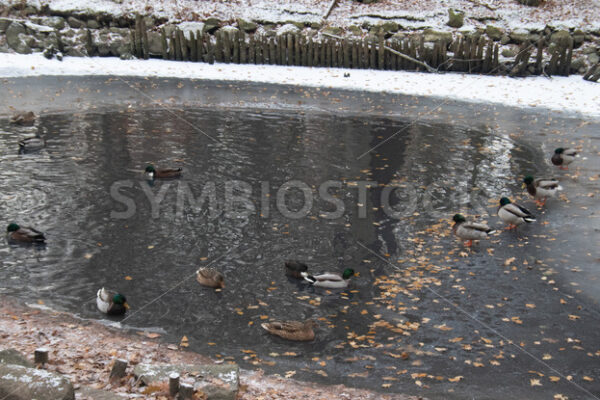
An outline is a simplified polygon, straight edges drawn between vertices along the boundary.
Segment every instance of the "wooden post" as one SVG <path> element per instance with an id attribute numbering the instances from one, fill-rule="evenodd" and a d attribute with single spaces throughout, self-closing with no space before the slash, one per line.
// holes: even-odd
<path id="1" fill-rule="evenodd" d="M 379 40 L 378 47 L 377 52 L 378 50 L 378 60 L 377 64 L 379 69 L 385 69 L 385 56 L 384 39 L 384 35 L 379 35 Z"/>
<path id="2" fill-rule="evenodd" d="M 305 37 L 301 35 L 299 37 L 299 41 L 301 52 L 301 60 L 300 65 L 304 66 L 308 66 L 308 52 L 307 41 Z"/>
<path id="3" fill-rule="evenodd" d="M 499 46 L 497 43 L 494 45 L 494 49 L 493 62 L 492 64 L 495 71 L 497 71 L 497 70 L 499 66 Z"/>
<path id="4" fill-rule="evenodd" d="M 292 34 L 288 33 L 286 35 L 287 61 L 287 65 L 294 65 L 294 38 Z"/>
<path id="5" fill-rule="evenodd" d="M 141 24 L 142 38 L 142 42 L 143 58 L 145 59 L 149 59 L 149 44 L 147 32 L 147 29 L 144 18 L 141 18 Z"/>
<path id="6" fill-rule="evenodd" d="M 182 59 L 183 61 L 187 61 L 189 60 L 188 47 L 188 41 L 183 31 L 182 31 L 178 29 L 177 32 L 180 38 L 181 52 Z"/>
<path id="7" fill-rule="evenodd" d="M 321 38 L 321 40 L 319 43 L 319 56 L 317 64 L 317 67 L 324 67 L 325 65 L 325 52 L 326 54 L 327 50 L 325 47 L 326 43 L 325 39 Z"/>
<path id="8" fill-rule="evenodd" d="M 178 61 L 182 60 L 181 45 L 181 37 L 179 33 L 179 29 L 174 30 L 175 46 L 175 60 L 179 60 Z"/>
<path id="9" fill-rule="evenodd" d="M 194 32 L 190 31 L 189 50 L 190 56 L 190 60 L 194 62 L 198 62 L 198 47 L 196 41 L 197 40 L 195 35 Z"/>
<path id="10" fill-rule="evenodd" d="M 169 42 L 168 51 L 168 58 L 171 60 L 175 60 L 176 58 L 176 50 L 175 52 L 176 44 L 176 40 L 173 35 L 173 33 L 172 32 L 169 38 L 168 37 Z"/>
<path id="11" fill-rule="evenodd" d="M 570 38 L 569 43 L 567 50 L 566 58 L 564 62 L 563 69 L 563 75 L 568 76 L 570 75 L 570 69 L 572 60 L 573 46 L 573 42 L 572 38 Z"/>
<path id="12" fill-rule="evenodd" d="M 299 65 L 297 66 L 305 65 L 302 63 L 301 44 L 301 35 L 295 34 L 294 35 L 294 44 L 295 54 L 294 58 L 295 64 L 293 65 Z"/>
<path id="13" fill-rule="evenodd" d="M 231 59 L 232 63 L 239 63 L 240 55 L 240 50 L 239 35 L 238 30 L 228 34 L 232 47 L 232 57 Z"/>
<path id="14" fill-rule="evenodd" d="M 232 59 L 232 41 L 229 32 L 222 31 L 221 37 L 223 41 L 223 62 L 226 63 L 230 63 Z"/>
<path id="15" fill-rule="evenodd" d="M 207 55 L 208 63 L 212 65 L 215 61 L 216 47 L 216 42 L 215 40 L 215 45 L 213 45 L 211 35 L 207 34 L 206 33 L 206 37 Z"/>
<path id="16" fill-rule="evenodd" d="M 169 375 L 169 395 L 174 396 L 178 393 L 180 385 L 179 381 L 180 377 L 180 375 L 176 372 L 174 372 Z"/>
<path id="17" fill-rule="evenodd" d="M 545 42 L 544 38 L 540 38 L 537 44 L 537 50 L 535 66 L 535 73 L 537 74 L 541 74 L 542 72 L 543 53 L 544 43 Z"/>
<path id="18" fill-rule="evenodd" d="M 358 42 L 354 39 L 350 41 L 351 51 L 351 68 L 355 69 L 359 67 L 358 52 Z"/>
<path id="19" fill-rule="evenodd" d="M 126 374 L 126 370 L 128 363 L 126 360 L 120 359 L 115 359 L 112 367 L 111 370 L 109 377 L 110 380 L 117 380 L 123 378 Z"/>
<path id="20" fill-rule="evenodd" d="M 222 32 L 217 32 L 215 35 L 216 40 L 214 52 L 215 56 L 215 61 L 218 62 L 222 62 L 223 60 L 223 43 Z"/>
<path id="21" fill-rule="evenodd" d="M 179 387 L 179 398 L 183 400 L 192 399 L 194 394 L 194 389 L 193 385 L 185 384 L 186 383 L 181 383 Z"/>
<path id="22" fill-rule="evenodd" d="M 335 39 L 332 39 L 328 40 L 328 46 L 329 66 L 332 67 L 337 67 L 337 56 Z"/>
<path id="23" fill-rule="evenodd" d="M 349 39 L 344 39 L 342 42 L 343 62 L 343 67 L 348 69 L 351 68 L 351 62 L 350 64 L 352 49 L 348 40 Z"/>
<path id="24" fill-rule="evenodd" d="M 92 57 L 94 54 L 94 47 L 92 35 L 90 29 L 86 29 L 86 42 L 85 46 L 88 56 Z"/>
<path id="25" fill-rule="evenodd" d="M 161 39 L 162 55 L 163 59 L 168 59 L 168 47 L 167 42 L 165 29 L 163 28 L 161 28 Z"/>
<path id="26" fill-rule="evenodd" d="M 248 61 L 247 59 L 248 64 L 255 64 L 255 52 L 256 48 L 255 37 L 254 35 L 251 35 L 249 39 L 248 50 Z"/>
<path id="27" fill-rule="evenodd" d="M 136 44 L 135 29 L 130 29 L 130 51 L 132 55 L 136 56 L 137 52 Z"/>
<path id="28" fill-rule="evenodd" d="M 234 31 L 230 33 L 228 33 L 228 34 L 231 45 L 232 51 L 231 62 L 234 63 L 239 63 L 240 51 L 239 35 L 238 31 Z"/>
<path id="29" fill-rule="evenodd" d="M 269 64 L 277 64 L 278 54 L 276 47 L 275 42 L 276 39 L 271 37 L 270 39 L 269 37 Z"/>
<path id="30" fill-rule="evenodd" d="M 372 40 L 369 44 L 369 64 L 368 68 L 372 69 L 376 69 L 377 67 L 377 53 L 376 44 L 374 40 Z"/>
<path id="31" fill-rule="evenodd" d="M 492 39 L 489 39 L 484 58 L 482 66 L 482 71 L 480 72 L 487 73 L 490 71 L 490 68 L 492 60 L 493 46 L 494 43 Z"/>
<path id="32" fill-rule="evenodd" d="M 143 56 L 142 42 L 143 38 L 142 31 L 142 16 L 138 14 L 137 13 L 135 20 L 135 31 L 136 49 L 137 53 L 135 54 L 137 58 L 142 58 Z"/>
<path id="33" fill-rule="evenodd" d="M 34 363 L 37 364 L 43 364 L 41 365 L 48 363 L 49 359 L 48 352 L 50 351 L 46 348 L 38 348 L 34 350 Z"/>
<path id="34" fill-rule="evenodd" d="M 245 34 L 243 31 L 240 31 L 238 40 L 239 44 L 239 63 L 244 64 L 248 63 L 247 62 L 247 50 Z"/>

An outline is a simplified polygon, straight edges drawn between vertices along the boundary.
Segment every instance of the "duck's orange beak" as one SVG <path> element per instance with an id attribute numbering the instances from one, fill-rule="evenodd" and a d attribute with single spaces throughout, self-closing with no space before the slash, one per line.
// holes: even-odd
<path id="1" fill-rule="evenodd" d="M 123 305 L 124 305 L 124 306 L 127 310 L 131 308 L 130 307 L 126 301 Z"/>

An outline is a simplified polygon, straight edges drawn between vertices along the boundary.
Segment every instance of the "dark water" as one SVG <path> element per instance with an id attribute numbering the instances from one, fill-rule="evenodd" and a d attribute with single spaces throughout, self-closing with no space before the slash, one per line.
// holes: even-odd
<path id="1" fill-rule="evenodd" d="M 410 376 L 414 371 L 443 376 L 468 375 L 460 361 L 436 351 L 435 346 L 449 346 L 448 337 L 476 335 L 477 326 L 420 288 L 452 272 L 445 254 L 457 244 L 448 235 L 448 220 L 457 211 L 473 214 L 494 214 L 497 199 L 503 194 L 523 193 L 517 178 L 527 172 L 536 174 L 546 170 L 545 154 L 482 128 L 419 124 L 381 118 L 357 118 L 288 112 L 222 111 L 193 109 L 182 112 L 117 110 L 111 113 L 43 116 L 35 128 L 14 127 L 0 120 L 0 208 L 6 225 L 10 220 L 39 228 L 48 235 L 46 248 L 30 248 L 0 243 L 2 293 L 46 303 L 75 313 L 84 318 L 103 319 L 95 307 L 95 293 L 102 285 L 125 293 L 132 308 L 123 326 L 159 330 L 167 341 L 178 343 L 183 335 L 189 337 L 190 349 L 280 373 L 294 369 L 300 378 L 393 391 L 419 391 Z M 283 276 L 283 261 L 289 258 L 306 260 L 314 271 L 353 268 L 360 274 L 346 291 L 317 290 Z M 266 319 L 317 319 L 320 325 L 315 342 L 295 344 L 266 335 L 259 325 Z M 299 181 L 312 189 L 314 201 L 306 216 L 291 218 L 277 206 L 278 192 L 286 182 Z M 226 276 L 226 287 L 221 293 L 197 285 L 193 272 L 200 266 L 211 264 Z M 185 169 L 182 180 L 147 183 L 141 172 L 148 163 Z M 35 154 L 17 155 L 18 138 L 47 130 L 47 148 Z M 344 211 L 333 218 L 326 216 L 336 207 L 317 193 L 325 181 L 335 181 L 329 191 L 343 201 Z M 299 210 L 304 204 L 300 189 L 292 189 L 280 195 L 290 213 Z M 388 257 L 402 269 L 419 264 L 417 271 L 400 273 L 364 247 Z M 381 288 L 381 280 L 394 275 L 400 291 L 392 296 Z M 386 186 L 399 188 L 388 195 L 396 216 L 384 211 L 381 201 Z M 484 249 L 474 261 L 465 261 L 476 271 L 490 266 Z M 405 327 L 405 333 L 371 326 L 378 320 Z M 454 322 L 464 324 L 449 335 L 432 327 Z M 465 390 L 484 390 L 489 378 L 469 382 Z M 363 200 L 358 193 L 362 180 L 374 182 Z M 446 383 L 431 380 L 432 393 L 447 391 Z M 396 136 L 372 152 L 368 150 L 400 130 Z M 412 354 L 409 362 L 395 356 L 405 350 Z M 154 210 L 149 197 L 163 197 Z M 125 198 L 132 200 L 127 218 Z M 428 243 L 430 252 L 422 253 L 423 244 Z M 408 323 L 421 324 L 412 331 Z M 504 371 L 509 377 L 515 366 Z M 439 229 L 426 233 L 438 223 Z"/>

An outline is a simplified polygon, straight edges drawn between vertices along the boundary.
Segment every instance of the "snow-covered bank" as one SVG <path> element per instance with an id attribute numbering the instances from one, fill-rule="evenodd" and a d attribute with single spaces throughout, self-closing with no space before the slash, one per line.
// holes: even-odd
<path id="1" fill-rule="evenodd" d="M 396 93 L 406 95 L 429 96 L 472 102 L 492 103 L 520 107 L 541 107 L 558 111 L 579 113 L 589 117 L 600 117 L 600 85 L 586 81 L 579 76 L 548 78 L 540 77 L 523 79 L 457 74 L 431 74 L 425 73 L 358 70 L 251 65 L 188 63 L 158 60 L 131 60 L 125 61 L 113 58 L 68 58 L 63 61 L 49 60 L 40 55 L 26 55 L 0 54 L 0 77 L 52 76 L 69 75 L 79 76 L 94 75 L 141 76 L 186 78 L 210 80 L 243 81 L 270 84 L 279 84 L 365 91 Z M 350 73 L 350 77 L 344 77 L 344 73 Z"/>

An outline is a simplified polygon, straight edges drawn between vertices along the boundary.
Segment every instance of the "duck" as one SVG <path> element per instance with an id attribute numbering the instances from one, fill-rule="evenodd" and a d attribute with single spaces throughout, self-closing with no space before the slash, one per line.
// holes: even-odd
<path id="1" fill-rule="evenodd" d="M 103 313 L 110 315 L 121 315 L 125 314 L 129 307 L 125 296 L 119 293 L 107 291 L 103 286 L 97 293 L 97 308 Z"/>
<path id="2" fill-rule="evenodd" d="M 206 267 L 200 267 L 196 272 L 196 279 L 200 284 L 208 287 L 220 289 L 225 287 L 225 284 L 223 275 L 215 269 Z"/>
<path id="3" fill-rule="evenodd" d="M 34 124 L 36 118 L 35 114 L 31 111 L 27 112 L 24 112 L 16 113 L 11 117 L 10 122 L 12 124 L 20 125 L 25 126 L 30 126 Z"/>
<path id="4" fill-rule="evenodd" d="M 299 279 L 303 279 L 302 272 L 307 272 L 308 266 L 301 262 L 294 260 L 286 260 L 285 263 L 285 274 L 288 276 Z"/>
<path id="5" fill-rule="evenodd" d="M 318 327 L 314 320 L 307 320 L 305 321 L 274 321 L 261 324 L 261 327 L 271 334 L 293 341 L 312 341 L 315 337 L 314 328 Z"/>
<path id="6" fill-rule="evenodd" d="M 45 139 L 38 135 L 35 136 L 29 137 L 23 139 L 18 142 L 19 146 L 19 153 L 22 154 L 37 151 L 45 147 L 46 143 Z"/>
<path id="7" fill-rule="evenodd" d="M 551 159 L 552 164 L 559 166 L 560 169 L 568 170 L 568 165 L 574 161 L 577 156 L 577 150 L 570 148 L 564 148 L 560 147 L 555 149 L 554 153 Z"/>
<path id="8" fill-rule="evenodd" d="M 513 203 L 506 197 L 502 197 L 500 200 L 500 205 L 497 212 L 499 217 L 506 223 L 509 225 L 506 229 L 515 229 L 519 225 L 526 223 L 530 223 L 536 221 L 536 217 L 532 215 L 532 213 L 523 207 L 515 203 Z"/>
<path id="9" fill-rule="evenodd" d="M 156 169 L 153 165 L 149 165 L 145 168 L 145 172 L 148 178 L 152 180 L 157 179 L 172 179 L 181 177 L 182 173 L 182 168 L 172 169 Z"/>
<path id="10" fill-rule="evenodd" d="M 343 271 L 341 275 L 338 273 L 328 272 L 317 275 L 310 275 L 306 272 L 301 272 L 301 276 L 305 279 L 304 280 L 316 287 L 329 288 L 345 288 L 348 286 L 350 278 L 355 275 L 354 269 L 348 268 Z"/>
<path id="11" fill-rule="evenodd" d="M 43 233 L 33 228 L 29 227 L 22 227 L 15 223 L 10 223 L 7 228 L 7 236 L 10 241 L 25 243 L 35 243 L 40 244 L 44 244 L 46 239 Z"/>
<path id="12" fill-rule="evenodd" d="M 526 187 L 529 194 L 534 198 L 537 205 L 540 206 L 544 206 L 546 201 L 548 197 L 556 197 L 557 193 L 563 189 L 560 185 L 558 180 L 553 178 L 542 178 L 534 179 L 532 175 L 527 175 L 523 180 L 523 182 Z"/>
<path id="13" fill-rule="evenodd" d="M 461 214 L 454 214 L 453 220 L 455 223 L 452 228 L 455 235 L 461 239 L 466 240 L 465 245 L 471 247 L 473 240 L 481 240 L 489 238 L 490 235 L 496 232 L 487 225 L 482 223 L 466 222 L 466 218 Z"/>

